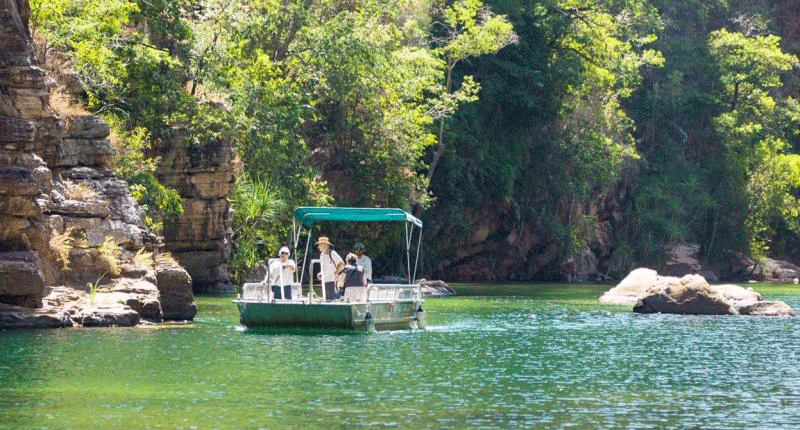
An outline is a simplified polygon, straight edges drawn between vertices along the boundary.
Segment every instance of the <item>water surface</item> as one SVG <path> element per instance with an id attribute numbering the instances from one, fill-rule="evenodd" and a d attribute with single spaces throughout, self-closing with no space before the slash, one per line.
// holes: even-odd
<path id="1" fill-rule="evenodd" d="M 792 318 L 636 315 L 624 307 L 601 305 L 595 300 L 609 286 L 528 285 L 456 286 L 462 296 L 427 300 L 428 330 L 355 334 L 343 331 L 280 330 L 243 330 L 238 327 L 238 315 L 230 297 L 198 297 L 198 314 L 194 325 L 135 328 L 0 331 L 0 428 L 340 428 L 363 427 L 428 428 L 754 428 L 800 428 L 800 320 Z M 767 298 L 782 300 L 799 311 L 800 289 L 793 286 L 755 286 Z"/>

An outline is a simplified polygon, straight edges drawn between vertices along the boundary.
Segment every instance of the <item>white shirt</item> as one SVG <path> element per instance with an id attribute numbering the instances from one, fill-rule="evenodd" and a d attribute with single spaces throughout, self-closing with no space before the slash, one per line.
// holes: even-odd
<path id="1" fill-rule="evenodd" d="M 269 269 L 269 284 L 272 285 L 284 286 L 289 285 L 293 282 L 293 272 L 296 266 L 293 260 L 287 259 L 285 267 L 282 267 L 282 263 L 280 259 L 274 259 L 270 262 Z"/>
<path id="2" fill-rule="evenodd" d="M 372 282 L 372 273 L 371 260 L 367 255 L 363 255 L 357 260 L 356 264 L 363 268 L 365 278 L 368 282 Z"/>
<path id="3" fill-rule="evenodd" d="M 329 253 L 321 253 L 319 258 L 320 258 L 322 267 L 323 279 L 322 278 L 323 283 L 332 282 L 336 282 L 336 266 L 345 262 L 343 260 L 335 250 L 330 250 Z"/>

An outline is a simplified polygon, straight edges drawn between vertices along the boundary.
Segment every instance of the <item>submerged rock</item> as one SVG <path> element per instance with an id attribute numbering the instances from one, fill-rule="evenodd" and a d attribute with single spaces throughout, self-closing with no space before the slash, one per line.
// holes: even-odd
<path id="1" fill-rule="evenodd" d="M 100 305 L 83 309 L 78 318 L 81 324 L 86 327 L 99 327 L 122 326 L 128 327 L 137 325 L 141 321 L 141 317 L 137 312 L 127 305 L 115 304 L 109 305 Z"/>
<path id="2" fill-rule="evenodd" d="M 16 329 L 39 328 L 52 328 L 71 327 L 73 322 L 68 313 L 62 310 L 49 308 L 40 308 L 36 309 L 0 303 L 0 328 L 12 328 Z"/>
<path id="3" fill-rule="evenodd" d="M 423 296 L 451 296 L 456 295 L 456 291 L 443 281 L 439 280 L 432 280 L 430 281 L 423 279 L 417 282 L 421 287 Z"/>

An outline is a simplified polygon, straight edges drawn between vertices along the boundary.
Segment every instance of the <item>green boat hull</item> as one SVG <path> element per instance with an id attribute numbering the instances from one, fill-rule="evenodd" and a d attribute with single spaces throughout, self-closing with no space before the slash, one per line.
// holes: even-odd
<path id="1" fill-rule="evenodd" d="M 241 299 L 234 301 L 240 313 L 240 324 L 249 327 L 298 327 L 321 328 L 342 328 L 363 331 L 425 328 L 426 322 L 421 300 L 414 300 L 348 303 L 344 302 L 320 302 L 316 303 L 300 302 L 267 302 Z"/>

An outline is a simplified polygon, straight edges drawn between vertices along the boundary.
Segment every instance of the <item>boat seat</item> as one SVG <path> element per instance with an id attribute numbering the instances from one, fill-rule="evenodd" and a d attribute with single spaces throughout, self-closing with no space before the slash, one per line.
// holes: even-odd
<path id="1" fill-rule="evenodd" d="M 345 291 L 343 299 L 347 302 L 362 302 L 366 301 L 366 287 L 360 286 L 351 286 L 345 288 Z"/>

